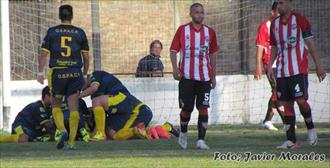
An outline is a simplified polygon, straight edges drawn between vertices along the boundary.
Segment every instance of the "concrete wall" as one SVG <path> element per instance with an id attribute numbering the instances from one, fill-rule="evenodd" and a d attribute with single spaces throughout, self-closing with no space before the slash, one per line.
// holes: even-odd
<path id="1" fill-rule="evenodd" d="M 210 124 L 228 124 L 261 123 L 265 116 L 267 105 L 270 95 L 270 88 L 265 76 L 261 81 L 253 81 L 253 76 L 239 75 L 232 75 L 228 76 L 217 76 L 217 88 L 211 91 Z M 162 122 L 169 121 L 179 125 L 178 90 L 178 82 L 170 78 L 120 78 L 122 81 L 133 94 L 149 106 L 150 106 L 154 113 L 153 121 Z M 322 122 L 330 123 L 330 78 L 326 78 L 324 82 L 318 84 L 316 75 L 312 74 L 309 77 L 309 99 L 312 109 L 313 117 L 315 122 Z M 40 93 L 43 86 L 34 81 L 12 81 L 12 103 L 10 120 L 13 121 L 16 115 L 23 107 L 29 103 L 40 99 Z M 198 114 L 196 110 L 192 115 L 191 124 L 197 124 L 197 118 Z M 296 106 L 297 121 L 303 121 L 303 120 Z M 281 122 L 279 116 L 275 114 L 273 121 L 277 123 Z M 90 100 L 86 98 L 87 104 L 90 105 Z"/>

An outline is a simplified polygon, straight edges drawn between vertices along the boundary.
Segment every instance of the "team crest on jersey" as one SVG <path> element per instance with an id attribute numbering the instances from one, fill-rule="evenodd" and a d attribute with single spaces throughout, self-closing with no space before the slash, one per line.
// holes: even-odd
<path id="1" fill-rule="evenodd" d="M 296 43 L 296 37 L 292 36 L 288 37 L 288 43 L 291 44 L 291 45 Z"/>
<path id="2" fill-rule="evenodd" d="M 201 45 L 200 48 L 201 52 L 205 53 L 207 50 L 208 46 L 205 45 Z"/>

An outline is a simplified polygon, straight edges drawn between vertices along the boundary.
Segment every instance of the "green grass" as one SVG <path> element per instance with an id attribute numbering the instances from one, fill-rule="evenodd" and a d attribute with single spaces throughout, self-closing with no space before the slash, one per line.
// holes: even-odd
<path id="1" fill-rule="evenodd" d="M 207 136 L 207 141 L 211 148 L 210 150 L 198 150 L 194 149 L 195 142 L 197 134 L 195 127 L 191 127 L 189 131 L 189 145 L 187 150 L 183 150 L 179 148 L 176 142 L 176 137 L 170 140 L 150 141 L 141 140 L 119 141 L 112 141 L 92 143 L 77 143 L 77 150 L 72 151 L 66 150 L 55 150 L 55 142 L 43 143 L 34 143 L 16 144 L 8 143 L 0 144 L 0 168 L 13 167 L 50 167 L 71 167 L 130 167 L 160 167 L 186 167 L 190 168 L 195 167 L 258 167 L 262 168 L 267 167 L 297 167 L 301 168 L 308 167 L 330 167 L 330 124 L 317 124 L 318 130 L 319 142 L 318 146 L 314 147 L 309 146 L 306 141 L 307 136 L 306 131 L 303 125 L 299 123 L 297 133 L 298 142 L 302 148 L 290 152 L 294 154 L 308 154 L 312 152 L 326 155 L 326 161 L 281 161 L 277 160 L 281 152 L 273 148 L 284 141 L 285 135 L 283 131 L 273 132 L 261 129 L 255 125 L 243 125 L 233 126 L 223 125 L 210 127 Z M 214 152 L 241 154 L 249 151 L 255 154 L 265 152 L 276 155 L 275 160 L 271 161 L 252 161 L 248 162 L 242 161 L 237 161 L 213 160 Z"/>

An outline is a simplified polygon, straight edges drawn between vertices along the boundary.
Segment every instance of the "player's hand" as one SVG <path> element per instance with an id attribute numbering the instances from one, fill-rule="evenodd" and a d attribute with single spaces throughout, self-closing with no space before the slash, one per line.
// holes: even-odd
<path id="1" fill-rule="evenodd" d="M 44 80 L 45 78 L 43 74 L 41 75 L 42 74 L 38 74 L 37 77 L 37 81 L 41 84 L 43 85 L 44 84 Z"/>
<path id="2" fill-rule="evenodd" d="M 217 78 L 213 77 L 211 79 L 211 89 L 214 89 L 216 86 L 216 79 Z"/>
<path id="3" fill-rule="evenodd" d="M 321 82 L 325 79 L 326 76 L 326 73 L 324 69 L 320 66 L 319 66 L 317 67 L 316 68 L 316 72 L 320 83 Z"/>
<path id="4" fill-rule="evenodd" d="M 257 66 L 256 69 L 254 76 L 254 80 L 261 80 L 262 78 L 262 70 L 260 66 Z"/>
<path id="5" fill-rule="evenodd" d="M 178 68 L 174 68 L 176 69 L 173 69 L 173 76 L 175 80 L 181 80 L 182 76 L 182 75 L 179 69 Z"/>

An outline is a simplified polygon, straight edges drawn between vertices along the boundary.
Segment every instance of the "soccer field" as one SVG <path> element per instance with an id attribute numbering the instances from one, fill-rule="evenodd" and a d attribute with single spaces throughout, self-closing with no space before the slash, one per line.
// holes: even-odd
<path id="1" fill-rule="evenodd" d="M 288 161 L 278 160 L 282 151 L 276 150 L 275 146 L 283 142 L 285 135 L 283 131 L 273 132 L 261 129 L 256 125 L 244 125 L 230 126 L 226 125 L 212 126 L 207 133 L 207 141 L 212 149 L 208 150 L 198 150 L 194 149 L 195 142 L 197 134 L 195 127 L 190 128 L 188 149 L 184 150 L 180 149 L 176 142 L 176 137 L 170 140 L 150 141 L 141 140 L 119 141 L 113 141 L 89 143 L 78 142 L 77 146 L 78 150 L 55 150 L 55 142 L 46 143 L 0 144 L 1 157 L 0 168 L 15 167 L 90 167 L 190 167 L 261 167 L 297 167 L 301 168 L 306 167 L 330 167 L 330 124 L 317 124 L 319 140 L 319 144 L 315 147 L 309 146 L 306 141 L 307 135 L 303 124 L 299 124 L 297 131 L 298 142 L 301 146 L 301 149 L 291 150 L 291 155 L 296 154 L 310 154 L 312 151 L 316 154 L 323 154 L 327 157 L 325 161 Z M 274 154 L 275 158 L 271 161 L 245 161 L 245 152 L 250 152 L 253 154 L 263 154 L 264 151 L 268 154 Z M 242 158 L 238 161 L 218 160 L 214 160 L 214 152 L 220 152 L 225 154 L 242 155 Z"/>

